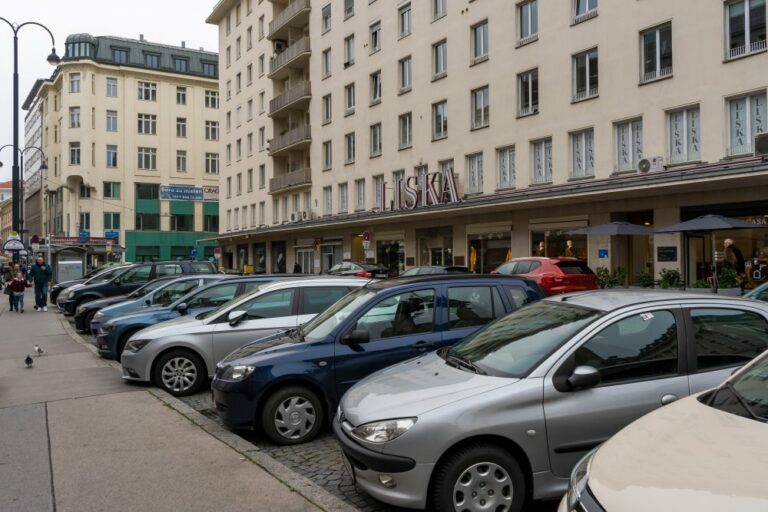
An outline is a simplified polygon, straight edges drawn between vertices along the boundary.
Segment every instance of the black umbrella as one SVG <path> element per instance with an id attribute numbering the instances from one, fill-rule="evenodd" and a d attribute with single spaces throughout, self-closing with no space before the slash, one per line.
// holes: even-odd
<path id="1" fill-rule="evenodd" d="M 744 221 L 719 215 L 710 215 L 712 214 L 698 217 L 694 219 L 656 230 L 657 233 L 694 232 L 707 232 L 711 234 L 713 292 L 717 293 L 716 245 L 716 241 L 714 231 L 741 229 L 768 228 L 768 226 Z"/>
<path id="2" fill-rule="evenodd" d="M 654 234 L 655 231 L 651 228 L 640 225 L 617 221 L 605 224 L 572 230 L 568 233 L 579 235 L 597 235 L 618 236 L 622 235 L 629 236 L 645 236 Z"/>

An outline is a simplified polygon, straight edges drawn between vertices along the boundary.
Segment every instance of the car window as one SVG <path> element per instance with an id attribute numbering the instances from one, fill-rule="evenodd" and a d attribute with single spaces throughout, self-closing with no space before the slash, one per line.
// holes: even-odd
<path id="1" fill-rule="evenodd" d="M 194 272 L 203 273 L 211 273 L 212 271 L 210 263 L 206 262 L 198 261 L 194 261 L 189 263 Z"/>
<path id="2" fill-rule="evenodd" d="M 690 310 L 693 329 L 694 348 L 696 353 L 697 367 L 699 371 L 731 366 L 742 365 L 750 361 L 768 348 L 768 325 L 761 315 L 741 310 L 711 308 L 705 309 Z"/>
<path id="3" fill-rule="evenodd" d="M 496 271 L 500 274 L 515 274 L 517 266 L 519 262 L 513 261 L 514 262 L 509 262 L 502 265 Z"/>
<path id="4" fill-rule="evenodd" d="M 348 263 L 343 263 L 341 267 L 341 271 L 351 271 L 355 269 L 355 267 L 353 264 L 346 262 Z"/>
<path id="5" fill-rule="evenodd" d="M 614 384 L 622 382 L 656 378 L 678 374 L 678 360 L 677 325 L 673 313 L 664 310 L 642 313 L 617 321 L 602 330 L 574 352 L 576 365 L 589 365 L 600 371 L 602 384 Z"/>
<path id="6" fill-rule="evenodd" d="M 246 311 L 246 317 L 250 319 L 255 319 L 278 318 L 292 315 L 293 305 L 293 300 L 295 289 L 287 289 L 270 292 L 258 296 L 237 307 L 237 310 L 242 310 Z"/>
<path id="7" fill-rule="evenodd" d="M 165 286 L 168 282 L 167 280 L 153 280 L 143 285 L 127 296 L 130 298 L 137 298 L 142 297 L 147 294 L 161 287 L 161 286 Z"/>
<path id="8" fill-rule="evenodd" d="M 511 273 L 516 274 L 524 274 L 528 273 L 531 267 L 532 262 L 528 261 L 519 261 L 521 262 L 517 262 L 517 264 L 515 268 Z"/>
<path id="9" fill-rule="evenodd" d="M 343 264 L 341 263 L 334 265 L 329 269 L 329 272 L 334 272 L 341 271 L 343 267 Z"/>
<path id="10" fill-rule="evenodd" d="M 406 270 L 399 275 L 402 277 L 412 276 L 418 274 L 418 269 L 419 268 L 416 267 Z"/>
<path id="11" fill-rule="evenodd" d="M 492 286 L 464 286 L 462 287 L 449 287 L 448 292 L 449 320 L 449 329 L 455 329 L 483 325 L 506 314 L 499 292 Z"/>
<path id="12" fill-rule="evenodd" d="M 586 263 L 579 261 L 561 261 L 555 264 L 564 274 L 593 274 L 592 270 L 588 267 Z"/>
<path id="13" fill-rule="evenodd" d="M 180 298 L 190 291 L 199 286 L 200 280 L 195 279 L 193 280 L 187 280 L 171 284 L 154 294 L 152 301 L 153 304 L 158 305 L 168 305 Z"/>
<path id="14" fill-rule="evenodd" d="M 532 261 L 527 271 L 527 272 L 531 272 L 541 267 L 541 262 L 537 261 Z"/>
<path id="15" fill-rule="evenodd" d="M 84 283 L 85 285 L 96 284 L 107 282 L 118 275 L 120 275 L 128 271 L 127 267 L 114 267 L 101 273 L 91 278 Z"/>
<path id="16" fill-rule="evenodd" d="M 156 276 L 158 277 L 170 275 L 174 275 L 183 273 L 181 266 L 177 264 L 156 264 Z"/>
<path id="17" fill-rule="evenodd" d="M 249 282 L 243 283 L 243 290 L 244 290 L 242 294 L 245 295 L 257 290 L 261 285 L 269 283 L 267 281 L 253 281 Z"/>
<path id="18" fill-rule="evenodd" d="M 508 297 L 513 305 L 513 309 L 517 309 L 528 303 L 529 301 L 526 291 L 522 287 L 516 286 L 505 286 L 504 288 L 506 292 Z"/>
<path id="19" fill-rule="evenodd" d="M 141 265 L 143 266 L 134 267 L 130 269 L 120 276 L 121 282 L 125 284 L 130 284 L 143 283 L 149 281 L 151 270 L 151 265 Z"/>
<path id="20" fill-rule="evenodd" d="M 321 287 L 309 287 L 303 288 L 303 296 L 301 314 L 318 314 L 324 311 L 344 296 L 349 292 L 349 288 L 338 286 L 323 286 Z"/>
<path id="21" fill-rule="evenodd" d="M 234 298 L 238 285 L 237 283 L 232 283 L 212 287 L 201 291 L 190 300 L 187 304 L 188 309 L 199 308 L 217 308 Z"/>
<path id="22" fill-rule="evenodd" d="M 435 293 L 432 289 L 403 293 L 385 299 L 375 305 L 364 314 L 357 322 L 355 329 L 368 331 L 370 341 L 419 333 L 431 332 L 433 328 Z"/>

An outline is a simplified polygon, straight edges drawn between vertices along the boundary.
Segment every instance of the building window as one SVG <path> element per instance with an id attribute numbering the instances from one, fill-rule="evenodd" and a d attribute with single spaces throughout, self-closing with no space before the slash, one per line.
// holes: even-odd
<path id="1" fill-rule="evenodd" d="M 187 89 L 186 87 L 177 87 L 176 90 L 176 101 L 178 105 L 186 105 Z"/>
<path id="2" fill-rule="evenodd" d="M 325 33 L 331 30 L 331 4 L 326 4 L 328 5 L 323 6 L 321 12 L 321 28 L 322 28 L 321 32 Z"/>
<path id="3" fill-rule="evenodd" d="M 80 165 L 80 159 L 81 155 L 80 148 L 80 142 L 69 142 L 70 156 L 70 165 Z"/>
<path id="4" fill-rule="evenodd" d="M 170 227 L 171 231 L 194 231 L 194 215 L 190 214 L 171 214 L 170 218 L 171 222 Z"/>
<path id="5" fill-rule="evenodd" d="M 258 69 L 259 77 L 263 76 L 265 72 L 265 56 L 264 54 L 260 54 L 258 58 Z"/>
<path id="6" fill-rule="evenodd" d="M 235 80 L 236 93 L 238 94 L 242 91 L 242 86 L 241 73 L 238 72 L 236 75 Z"/>
<path id="7" fill-rule="evenodd" d="M 407 56 L 399 61 L 399 88 L 401 93 L 411 90 L 412 84 L 412 56 Z"/>
<path id="8" fill-rule="evenodd" d="M 411 4 L 407 3 L 399 8 L 398 14 L 399 22 L 399 37 L 401 38 L 406 36 L 411 33 Z"/>
<path id="9" fill-rule="evenodd" d="M 332 145 L 331 141 L 326 141 L 322 143 L 323 161 L 323 171 L 331 170 L 332 166 Z"/>
<path id="10" fill-rule="evenodd" d="M 157 131 L 157 116 L 152 114 L 138 114 L 138 134 L 146 134 L 155 135 Z"/>
<path id="11" fill-rule="evenodd" d="M 346 68 L 353 65 L 355 61 L 354 42 L 354 35 L 350 35 L 344 39 L 344 67 Z"/>
<path id="12" fill-rule="evenodd" d="M 327 216 L 332 215 L 333 211 L 332 210 L 332 186 L 327 186 L 323 188 L 323 215 Z"/>
<path id="13" fill-rule="evenodd" d="M 538 0 L 531 0 L 518 5 L 518 47 L 538 39 Z"/>
<path id="14" fill-rule="evenodd" d="M 552 139 L 545 139 L 538 141 L 532 142 L 531 147 L 532 150 L 533 184 L 547 184 L 552 182 Z"/>
<path id="15" fill-rule="evenodd" d="M 348 183 L 340 183 L 338 186 L 338 209 L 339 213 L 348 213 Z"/>
<path id="16" fill-rule="evenodd" d="M 120 199 L 120 182 L 104 182 L 103 196 L 106 199 Z"/>
<path id="17" fill-rule="evenodd" d="M 758 134 L 766 132 L 766 92 L 728 100 L 729 120 L 729 155 L 736 155 L 748 154 L 753 152 L 753 138 Z"/>
<path id="18" fill-rule="evenodd" d="M 229 100 L 231 99 L 232 93 L 232 82 L 231 80 L 227 80 L 226 83 L 226 99 Z"/>
<path id="19" fill-rule="evenodd" d="M 643 154 L 642 150 L 643 146 L 642 120 L 641 119 L 616 123 L 615 127 L 616 145 L 616 159 L 618 171 L 625 171 L 636 170 L 639 162 Z"/>
<path id="20" fill-rule="evenodd" d="M 174 57 L 173 60 L 174 65 L 174 69 L 176 72 L 187 73 L 189 70 L 189 60 L 185 58 Z"/>
<path id="21" fill-rule="evenodd" d="M 468 187 L 469 193 L 483 193 L 483 153 L 477 153 L 467 156 L 468 178 Z"/>
<path id="22" fill-rule="evenodd" d="M 497 189 L 507 189 L 515 187 L 516 174 L 515 163 L 515 150 L 514 146 L 498 149 L 496 152 L 497 168 Z"/>
<path id="23" fill-rule="evenodd" d="M 253 134 L 248 132 L 247 137 L 247 153 L 250 157 L 253 153 Z"/>
<path id="24" fill-rule="evenodd" d="M 205 121 L 205 136 L 206 140 L 210 140 L 212 141 L 219 140 L 219 125 L 218 121 Z"/>
<path id="25" fill-rule="evenodd" d="M 447 100 L 442 101 L 432 105 L 432 139 L 441 139 L 448 136 L 448 121 Z"/>
<path id="26" fill-rule="evenodd" d="M 322 77 L 325 78 L 329 77 L 331 74 L 331 49 L 329 48 L 322 52 Z"/>
<path id="27" fill-rule="evenodd" d="M 156 101 L 157 93 L 157 84 L 150 82 L 144 82 L 140 81 L 138 84 L 138 99 L 148 101 Z"/>
<path id="28" fill-rule="evenodd" d="M 570 137 L 571 143 L 571 177 L 575 178 L 586 177 L 594 177 L 594 133 L 593 129 L 589 129 L 578 132 L 571 133 Z"/>
<path id="29" fill-rule="evenodd" d="M 118 158 L 117 157 L 118 149 L 117 145 L 108 144 L 106 147 L 106 168 L 113 168 L 117 167 Z"/>
<path id="30" fill-rule="evenodd" d="M 671 112 L 668 114 L 669 122 L 669 134 L 670 160 L 673 164 L 700 160 L 700 117 L 699 106 L 690 108 Z"/>
<path id="31" fill-rule="evenodd" d="M 136 199 L 142 199 L 155 200 L 159 199 L 159 185 L 155 184 L 141 183 L 136 183 L 135 189 L 136 191 Z"/>
<path id="32" fill-rule="evenodd" d="M 472 27 L 471 31 L 472 35 L 472 47 L 473 63 L 482 62 L 488 58 L 489 35 L 488 32 L 488 21 L 486 20 Z"/>
<path id="33" fill-rule="evenodd" d="M 377 123 L 370 126 L 370 156 L 373 157 L 380 156 L 382 152 L 382 127 L 381 123 Z"/>
<path id="34" fill-rule="evenodd" d="M 265 128 L 260 126 L 259 131 L 259 150 L 262 151 L 265 149 L 266 145 L 266 141 Z"/>
<path id="35" fill-rule="evenodd" d="M 265 99 L 265 91 L 260 91 L 259 94 L 259 114 L 263 114 L 265 111 L 266 100 Z"/>
<path id="36" fill-rule="evenodd" d="M 217 73 L 217 65 L 214 63 L 207 62 L 203 62 L 202 67 L 203 75 L 213 77 L 215 77 Z"/>
<path id="37" fill-rule="evenodd" d="M 382 189 L 384 182 L 384 175 L 378 175 L 373 177 L 374 207 L 377 208 L 382 208 Z"/>
<path id="38" fill-rule="evenodd" d="M 231 46 L 227 46 L 226 49 L 225 56 L 226 54 L 226 67 L 229 68 L 231 64 Z"/>
<path id="39" fill-rule="evenodd" d="M 128 50 L 123 49 L 113 48 L 112 51 L 112 61 L 117 64 L 126 64 L 128 61 Z"/>
<path id="40" fill-rule="evenodd" d="M 433 80 L 445 76 L 447 73 L 447 41 L 445 40 L 433 44 L 432 48 L 433 60 Z"/>
<path id="41" fill-rule="evenodd" d="M 574 4 L 574 24 L 580 23 L 596 16 L 597 14 L 598 0 L 573 0 Z"/>
<path id="42" fill-rule="evenodd" d="M 261 164 L 259 167 L 259 174 L 258 179 L 259 189 L 263 189 L 265 188 L 266 176 L 266 171 L 265 164 Z"/>
<path id="43" fill-rule="evenodd" d="M 79 197 L 82 198 L 90 198 L 91 196 L 91 191 L 89 186 L 84 183 L 81 183 L 79 187 Z"/>
<path id="44" fill-rule="evenodd" d="M 207 108 L 218 109 L 219 105 L 219 95 L 218 91 L 205 90 L 205 107 Z"/>
<path id="45" fill-rule="evenodd" d="M 157 170 L 157 148 L 139 147 L 138 150 L 138 168 L 144 170 Z"/>
<path id="46" fill-rule="evenodd" d="M 598 53 L 596 48 L 591 50 L 578 54 L 573 57 L 573 101 L 580 101 L 598 96 Z"/>
<path id="47" fill-rule="evenodd" d="M 376 22 L 369 26 L 369 39 L 370 53 L 378 52 L 381 48 L 381 22 Z"/>
<path id="48" fill-rule="evenodd" d="M 104 230 L 120 230 L 120 212 L 104 212 Z"/>
<path id="49" fill-rule="evenodd" d="M 237 37 L 236 40 L 236 53 L 235 51 L 236 56 L 236 60 L 240 59 L 242 55 L 241 48 L 241 37 Z"/>
<path id="50" fill-rule="evenodd" d="M 186 118 L 177 118 L 176 121 L 176 136 L 180 138 L 185 138 L 186 136 L 186 129 L 187 127 Z"/>
<path id="51" fill-rule="evenodd" d="M 355 194 L 356 202 L 355 209 L 358 211 L 365 209 L 365 179 L 359 179 L 355 181 Z"/>
<path id="52" fill-rule="evenodd" d="M 236 126 L 239 127 L 242 125 L 242 107 L 238 106 L 236 110 Z"/>
<path id="53" fill-rule="evenodd" d="M 247 29 L 246 34 L 246 46 L 247 50 L 251 49 L 253 45 L 253 36 L 252 38 L 253 31 L 251 26 L 250 25 Z"/>
<path id="54" fill-rule="evenodd" d="M 670 23 L 641 33 L 641 81 L 646 82 L 665 77 L 671 76 L 673 71 L 672 64 L 672 32 Z"/>
<path id="55" fill-rule="evenodd" d="M 408 112 L 399 116 L 399 148 L 402 149 L 408 148 L 412 146 L 412 113 Z"/>
<path id="56" fill-rule="evenodd" d="M 481 88 L 473 90 L 471 93 L 472 115 L 472 128 L 475 129 L 481 128 L 489 126 L 489 87 L 486 86 Z"/>
<path id="57" fill-rule="evenodd" d="M 331 94 L 329 94 L 322 97 L 322 123 L 325 124 L 330 123 L 332 119 L 332 98 Z"/>
<path id="58" fill-rule="evenodd" d="M 370 93 L 371 105 L 375 104 L 380 103 L 381 99 L 382 91 L 382 83 L 381 70 L 375 72 L 370 75 Z"/>
<path id="59" fill-rule="evenodd" d="M 242 173 L 237 173 L 236 178 L 236 195 L 240 196 L 241 194 L 242 196 Z"/>
<path id="60" fill-rule="evenodd" d="M 265 35 L 265 20 L 264 15 L 263 15 L 259 17 L 258 22 L 258 34 L 259 40 L 263 39 Z"/>
<path id="61" fill-rule="evenodd" d="M 160 56 L 157 54 L 146 53 L 144 56 L 145 58 L 145 65 L 150 68 L 159 68 L 159 60 Z"/>
<path id="62" fill-rule="evenodd" d="M 237 139 L 236 142 L 236 157 L 237 161 L 240 161 L 242 157 L 242 143 L 241 139 Z"/>
<path id="63" fill-rule="evenodd" d="M 432 4 L 432 16 L 433 20 L 446 16 L 447 10 L 446 4 L 447 0 L 431 0 Z"/>
<path id="64" fill-rule="evenodd" d="M 136 213 L 135 218 L 135 229 L 139 231 L 155 231 L 159 230 L 160 226 L 160 214 L 142 213 Z"/>
<path id="65" fill-rule="evenodd" d="M 727 58 L 734 58 L 766 50 L 766 13 L 765 0 L 739 0 L 726 3 L 726 34 Z"/>
<path id="66" fill-rule="evenodd" d="M 247 84 L 251 85 L 253 81 L 253 68 L 252 64 L 249 63 L 246 68 Z"/>
<path id="67" fill-rule="evenodd" d="M 355 89 L 354 82 L 345 86 L 345 113 L 348 115 L 355 112 Z"/>
<path id="68" fill-rule="evenodd" d="M 79 212 L 79 224 L 78 226 L 80 231 L 86 230 L 90 230 L 90 212 Z"/>
<path id="69" fill-rule="evenodd" d="M 187 154 L 186 150 L 176 150 L 176 171 L 182 173 L 186 173 L 187 169 Z"/>
<path id="70" fill-rule="evenodd" d="M 118 97 L 118 89 L 117 78 L 106 77 L 106 97 Z"/>
<path id="71" fill-rule="evenodd" d="M 80 73 L 69 73 L 69 93 L 80 93 L 80 84 L 81 82 L 80 77 Z"/>
<path id="72" fill-rule="evenodd" d="M 231 111 L 228 111 L 226 114 L 226 128 L 228 133 L 231 129 L 232 124 L 231 120 L 232 118 Z"/>
<path id="73" fill-rule="evenodd" d="M 350 17 L 354 15 L 354 0 L 344 0 L 344 16 L 345 20 Z"/>
<path id="74" fill-rule="evenodd" d="M 247 190 L 248 192 L 252 192 L 254 188 L 254 180 L 253 169 L 248 169 L 247 172 Z"/>
<path id="75" fill-rule="evenodd" d="M 80 107 L 69 107 L 69 120 L 70 128 L 80 128 Z"/>
<path id="76" fill-rule="evenodd" d="M 352 164 L 355 160 L 355 133 L 353 132 L 345 135 L 345 164 Z"/>
<path id="77" fill-rule="evenodd" d="M 226 182 L 226 195 L 227 199 L 232 197 L 232 179 L 231 177 L 227 177 Z"/>
<path id="78" fill-rule="evenodd" d="M 539 108 L 538 81 L 538 69 L 534 69 L 518 75 L 518 116 L 525 116 L 537 113 Z"/>

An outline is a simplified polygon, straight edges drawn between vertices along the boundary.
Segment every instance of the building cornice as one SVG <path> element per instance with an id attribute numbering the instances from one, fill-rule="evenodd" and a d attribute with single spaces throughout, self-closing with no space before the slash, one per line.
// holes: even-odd
<path id="1" fill-rule="evenodd" d="M 217 25 L 224 16 L 228 12 L 237 4 L 239 0 L 220 0 L 215 6 L 213 10 L 210 15 L 206 18 L 205 22 L 208 24 Z"/>

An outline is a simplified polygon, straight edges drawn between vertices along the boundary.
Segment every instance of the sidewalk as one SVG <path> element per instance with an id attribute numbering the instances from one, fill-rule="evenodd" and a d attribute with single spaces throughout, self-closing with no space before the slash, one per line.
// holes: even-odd
<path id="1" fill-rule="evenodd" d="M 66 319 L 52 311 L 35 312 L 32 294 L 27 293 L 24 315 L 8 311 L 7 296 L 0 297 L 0 512 L 175 511 L 241 510 L 246 511 L 315 511 L 319 509 L 262 469 L 167 406 L 143 388 L 122 382 L 118 372 L 67 335 L 62 324 Z M 41 357 L 34 357 L 34 367 L 26 369 L 24 359 L 36 343 L 48 353 Z"/>

